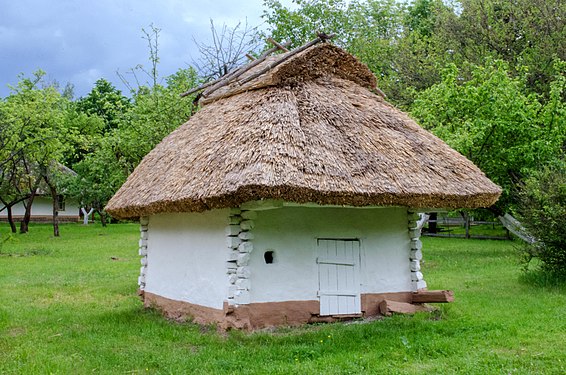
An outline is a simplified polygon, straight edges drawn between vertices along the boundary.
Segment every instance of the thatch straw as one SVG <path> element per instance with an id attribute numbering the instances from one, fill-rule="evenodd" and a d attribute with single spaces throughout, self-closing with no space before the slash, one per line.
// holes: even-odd
<path id="1" fill-rule="evenodd" d="M 331 74 L 355 82 L 364 87 L 376 90 L 376 79 L 370 70 L 353 56 L 345 51 L 328 43 L 324 43 L 309 48 L 301 53 L 294 55 L 294 51 L 270 57 L 253 69 L 247 71 L 231 83 L 219 89 L 212 88 L 204 91 L 200 103 L 206 104 L 221 98 L 232 96 L 239 93 L 271 86 L 283 85 L 297 81 L 303 81 Z M 256 78 L 252 79 L 256 74 L 271 66 L 275 67 Z M 279 61 L 286 61 L 280 65 Z"/>
<path id="2" fill-rule="evenodd" d="M 369 70 L 344 51 L 330 45 L 320 45 L 311 48 L 282 64 L 268 74 L 251 81 L 247 90 L 229 86 L 207 98 L 208 104 L 183 125 L 168 136 L 148 154 L 108 204 L 107 211 L 117 217 L 137 217 L 163 212 L 203 211 L 216 208 L 233 207 L 252 200 L 273 199 L 302 203 L 310 202 L 326 205 L 372 206 L 397 206 L 439 208 L 470 208 L 491 206 L 502 192 L 472 163 L 371 91 L 375 86 L 375 79 Z"/>

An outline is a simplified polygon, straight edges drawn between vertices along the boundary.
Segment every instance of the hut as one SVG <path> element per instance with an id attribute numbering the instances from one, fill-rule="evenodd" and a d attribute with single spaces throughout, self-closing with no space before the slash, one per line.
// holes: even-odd
<path id="1" fill-rule="evenodd" d="M 202 109 L 150 151 L 105 208 L 115 218 L 140 218 L 141 229 L 140 250 L 142 268 L 138 283 L 146 306 L 157 306 L 170 318 L 190 317 L 200 323 L 216 323 L 219 327 L 251 329 L 380 314 L 378 306 L 384 299 L 409 303 L 413 292 L 427 288 L 420 269 L 421 244 L 416 223 L 418 210 L 438 208 L 470 208 L 491 206 L 501 192 L 475 165 L 417 124 L 410 117 L 385 101 L 370 70 L 347 52 L 326 42 L 258 60 L 205 90 L 200 97 Z"/>

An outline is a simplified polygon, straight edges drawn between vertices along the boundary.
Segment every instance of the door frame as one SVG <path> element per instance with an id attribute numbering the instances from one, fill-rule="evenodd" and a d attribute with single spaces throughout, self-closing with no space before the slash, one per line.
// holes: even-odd
<path id="1" fill-rule="evenodd" d="M 354 297 L 356 311 L 341 313 L 331 313 L 323 315 L 325 316 L 339 316 L 358 315 L 362 314 L 361 305 L 362 267 L 362 256 L 363 250 L 361 237 L 324 237 L 316 237 L 315 250 L 314 254 L 315 258 L 317 277 L 317 296 L 320 304 L 323 296 L 335 296 Z M 321 287 L 321 264 L 352 266 L 355 280 L 355 284 L 352 290 L 338 290 L 334 291 L 324 290 Z M 357 242 L 357 257 L 355 254 L 353 258 L 342 258 L 338 257 L 334 258 L 321 256 L 319 246 L 321 241 L 330 241 Z M 319 311 L 322 317 L 322 308 Z"/>

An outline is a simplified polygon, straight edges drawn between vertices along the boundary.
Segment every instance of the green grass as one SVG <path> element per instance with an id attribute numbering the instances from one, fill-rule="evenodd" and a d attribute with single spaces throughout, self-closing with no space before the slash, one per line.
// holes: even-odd
<path id="1" fill-rule="evenodd" d="M 98 226 L 62 225 L 60 238 L 53 238 L 49 225 L 33 225 L 28 235 L 17 235 L 2 246 L 0 257 L 0 374 L 116 374 L 162 373 L 167 374 L 355 374 L 368 373 L 391 374 L 507 374 L 566 374 L 566 287 L 543 283 L 525 284 L 518 256 L 512 242 L 424 238 L 424 274 L 431 289 L 454 289 L 457 301 L 443 306 L 437 313 L 394 317 L 362 324 L 327 324 L 249 334 L 241 332 L 217 333 L 214 328 L 169 322 L 155 312 L 144 310 L 136 294 L 136 283 L 140 265 L 137 253 L 138 227 L 132 223 L 102 228 Z M 0 233 L 4 239 L 9 227 L 1 223 Z"/>
<path id="2" fill-rule="evenodd" d="M 503 239 L 507 238 L 508 236 L 506 229 L 502 225 L 484 224 L 478 224 L 470 226 L 469 233 L 472 238 L 475 236 L 482 236 L 499 237 Z M 448 236 L 453 235 L 457 235 L 462 236 L 466 233 L 464 225 L 453 225 L 439 224 L 439 233 Z"/>
<path id="3" fill-rule="evenodd" d="M 500 237 L 504 238 L 507 237 L 507 232 L 502 225 L 482 224 L 479 224 L 470 226 L 469 232 L 471 236 L 491 236 Z M 450 228 L 452 234 L 465 234 L 465 227 L 461 226 L 448 227 Z"/>

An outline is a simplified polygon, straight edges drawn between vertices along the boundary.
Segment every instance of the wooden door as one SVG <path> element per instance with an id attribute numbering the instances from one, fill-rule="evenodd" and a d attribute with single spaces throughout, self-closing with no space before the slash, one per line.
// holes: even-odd
<path id="1" fill-rule="evenodd" d="M 317 246 L 318 255 L 317 259 L 319 284 L 320 315 L 348 315 L 361 313 L 360 290 L 360 278 L 359 274 L 360 266 L 360 243 L 358 239 L 317 239 Z"/>

